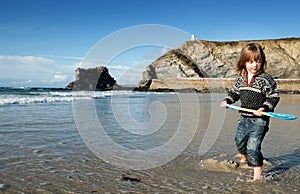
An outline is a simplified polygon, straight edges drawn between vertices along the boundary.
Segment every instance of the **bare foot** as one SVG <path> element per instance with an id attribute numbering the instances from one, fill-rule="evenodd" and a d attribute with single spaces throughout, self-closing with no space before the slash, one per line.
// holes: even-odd
<path id="1" fill-rule="evenodd" d="M 265 182 L 268 180 L 263 176 L 261 174 L 261 176 L 253 178 L 252 182 Z"/>
<path id="2" fill-rule="evenodd" d="M 247 159 L 246 155 L 240 154 L 239 156 L 242 162 L 243 161 L 247 161 Z"/>
<path id="3" fill-rule="evenodd" d="M 263 167 L 261 166 L 257 166 L 259 167 L 254 167 L 254 173 L 253 180 L 256 181 L 260 181 L 264 180 L 264 177 L 262 175 L 262 171 Z"/>
<path id="4" fill-rule="evenodd" d="M 240 158 L 239 164 L 242 165 L 247 164 L 247 159 L 246 155 L 240 154 L 239 153 L 237 157 Z"/>

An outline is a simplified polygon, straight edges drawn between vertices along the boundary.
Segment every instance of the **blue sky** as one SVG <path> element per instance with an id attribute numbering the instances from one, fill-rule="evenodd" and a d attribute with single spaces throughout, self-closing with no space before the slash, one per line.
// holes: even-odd
<path id="1" fill-rule="evenodd" d="M 187 34 L 195 34 L 197 39 L 216 41 L 227 41 L 273 39 L 292 37 L 300 37 L 300 26 L 299 1 L 295 0 L 275 1 L 251 0 L 253 1 L 230 0 L 226 1 L 222 0 L 212 1 L 186 0 L 87 0 L 0 0 L 0 86 L 29 86 L 62 87 L 74 79 L 74 71 L 76 67 L 82 66 L 84 61 L 95 47 L 109 37 L 113 38 L 114 33 L 139 25 L 154 24 L 168 26 L 181 30 Z M 145 66 L 150 63 L 167 50 L 163 45 L 158 46 L 154 45 L 129 49 L 119 54 L 114 58 L 103 60 L 103 63 L 110 61 L 107 65 L 111 74 L 122 84 L 133 84 L 141 79 L 141 73 Z M 179 38 L 176 43 L 175 48 L 184 42 Z M 108 50 L 116 45 L 107 45 Z M 129 77 L 124 71 L 131 72 Z M 96 65 L 106 65 L 100 63 L 101 59 Z"/>

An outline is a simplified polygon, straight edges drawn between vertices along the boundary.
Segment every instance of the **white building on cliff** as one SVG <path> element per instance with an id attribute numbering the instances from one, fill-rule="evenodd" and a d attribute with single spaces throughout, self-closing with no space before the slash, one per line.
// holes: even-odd
<path id="1" fill-rule="evenodd" d="M 195 34 L 191 34 L 191 41 L 192 41 L 196 40 Z"/>

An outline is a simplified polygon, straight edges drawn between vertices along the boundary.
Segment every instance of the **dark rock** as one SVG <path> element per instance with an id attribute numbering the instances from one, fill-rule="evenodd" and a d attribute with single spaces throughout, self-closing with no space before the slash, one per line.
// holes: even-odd
<path id="1" fill-rule="evenodd" d="M 10 185 L 4 184 L 0 184 L 0 191 L 4 191 L 10 188 Z"/>
<path id="2" fill-rule="evenodd" d="M 99 67 L 89 69 L 77 68 L 75 71 L 76 80 L 70 83 L 66 88 L 67 89 L 80 90 L 111 90 L 115 87 L 117 88 L 118 86 L 115 81 L 113 77 L 111 77 L 109 73 L 107 68 L 103 66 L 97 66 Z"/>
<path id="3" fill-rule="evenodd" d="M 122 180 L 133 182 L 142 182 L 140 181 L 142 180 L 137 177 L 132 176 L 128 175 L 123 175 L 122 178 Z"/>

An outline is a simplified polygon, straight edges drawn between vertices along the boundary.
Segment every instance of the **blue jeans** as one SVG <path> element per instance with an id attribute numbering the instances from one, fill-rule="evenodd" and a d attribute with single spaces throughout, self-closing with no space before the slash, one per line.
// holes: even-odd
<path id="1" fill-rule="evenodd" d="M 250 166 L 262 166 L 263 164 L 263 156 L 261 152 L 261 145 L 266 133 L 269 129 L 269 122 L 268 118 L 257 118 L 245 117 L 241 116 L 237 129 L 236 134 L 235 140 L 236 144 L 238 150 L 240 154 L 246 155 L 249 167 Z"/>

